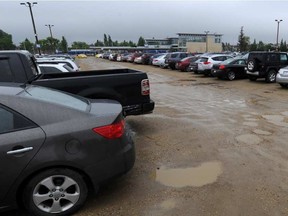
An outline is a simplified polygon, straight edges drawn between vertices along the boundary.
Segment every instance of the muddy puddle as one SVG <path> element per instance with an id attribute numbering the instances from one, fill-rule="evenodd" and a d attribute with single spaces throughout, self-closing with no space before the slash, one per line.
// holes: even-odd
<path id="1" fill-rule="evenodd" d="M 167 186 L 179 188 L 188 186 L 197 187 L 202 187 L 202 186 L 216 182 L 218 178 L 222 173 L 223 171 L 222 164 L 223 163 L 215 161 L 217 162 L 208 162 L 204 163 L 197 167 L 185 168 L 176 168 L 170 169 L 163 167 L 156 170 L 156 181 L 162 184 Z"/>

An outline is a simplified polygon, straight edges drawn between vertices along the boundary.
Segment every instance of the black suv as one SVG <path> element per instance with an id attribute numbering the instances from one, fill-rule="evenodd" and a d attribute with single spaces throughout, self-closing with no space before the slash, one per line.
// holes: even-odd
<path id="1" fill-rule="evenodd" d="M 281 52 L 250 52 L 248 57 L 247 66 L 247 70 L 248 78 L 252 81 L 256 81 L 258 77 L 259 78 L 265 78 L 266 83 L 271 83 L 276 81 L 276 73 L 277 75 L 279 69 L 288 65 L 288 57 L 287 53 Z"/>

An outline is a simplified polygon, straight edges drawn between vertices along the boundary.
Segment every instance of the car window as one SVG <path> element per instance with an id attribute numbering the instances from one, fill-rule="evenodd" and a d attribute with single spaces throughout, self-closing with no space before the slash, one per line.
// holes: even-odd
<path id="1" fill-rule="evenodd" d="M 181 53 L 180 56 L 180 58 L 185 58 L 187 55 L 185 53 Z"/>
<path id="2" fill-rule="evenodd" d="M 218 56 L 216 57 L 212 57 L 212 60 L 217 61 L 221 61 L 226 60 L 222 57 L 224 56 Z"/>
<path id="3" fill-rule="evenodd" d="M 57 68 L 53 67 L 44 66 L 40 66 L 41 70 L 43 69 L 43 72 L 48 74 L 53 73 L 62 73 L 62 71 Z"/>
<path id="4" fill-rule="evenodd" d="M 29 128 L 36 127 L 36 125 L 34 123 L 23 116 L 7 108 L 0 104 L 0 134 L 6 133 L 14 131 L 27 129 Z"/>
<path id="5" fill-rule="evenodd" d="M 66 70 L 70 72 L 74 72 L 73 69 L 66 64 L 62 66 L 66 69 Z"/>
<path id="6" fill-rule="evenodd" d="M 0 57 L 0 69 L 1 81 L 6 82 L 11 82 L 13 81 L 13 77 L 11 67 L 10 67 L 8 59 L 5 58 L 1 59 Z"/>
<path id="7" fill-rule="evenodd" d="M 280 61 L 282 62 L 286 62 L 287 64 L 288 58 L 287 60 L 287 55 L 285 54 L 280 54 Z"/>
<path id="8" fill-rule="evenodd" d="M 24 88 L 26 89 L 18 94 L 25 97 L 31 97 L 40 100 L 48 102 L 53 103 L 72 108 L 84 111 L 88 110 L 89 106 L 89 101 L 84 98 L 80 97 L 76 97 L 76 96 L 64 93 L 53 89 L 45 88 L 37 86 L 30 86 L 26 88 Z"/>
<path id="9" fill-rule="evenodd" d="M 277 61 L 277 56 L 279 55 L 275 54 L 271 54 L 267 56 L 267 61 L 269 62 L 273 62 Z M 279 60 L 278 59 L 278 61 L 279 61 Z"/>
<path id="10" fill-rule="evenodd" d="M 171 55 L 171 58 L 176 58 L 178 54 L 175 54 L 175 53 Z"/>
<path id="11" fill-rule="evenodd" d="M 197 61 L 202 62 L 207 62 L 208 60 L 208 58 L 202 57 Z"/>

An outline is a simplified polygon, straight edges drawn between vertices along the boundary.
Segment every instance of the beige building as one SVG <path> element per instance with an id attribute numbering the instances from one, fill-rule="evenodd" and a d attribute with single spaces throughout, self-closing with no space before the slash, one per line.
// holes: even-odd
<path id="1" fill-rule="evenodd" d="M 209 52 L 222 52 L 222 35 L 220 34 L 198 34 L 182 33 L 178 33 L 179 36 L 178 47 L 184 49 L 185 47 L 187 52 L 198 52 L 202 53 Z"/>

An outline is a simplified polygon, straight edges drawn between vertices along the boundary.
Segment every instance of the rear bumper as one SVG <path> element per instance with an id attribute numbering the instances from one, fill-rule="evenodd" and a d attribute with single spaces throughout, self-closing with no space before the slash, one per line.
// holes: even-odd
<path id="1" fill-rule="evenodd" d="M 276 78 L 276 82 L 279 83 L 288 84 L 288 77 L 286 76 L 287 77 L 282 76 L 279 74 L 277 74 Z"/>
<path id="2" fill-rule="evenodd" d="M 100 183 L 108 180 L 122 175 L 126 173 L 133 168 L 135 161 L 136 158 L 135 153 L 135 148 L 134 143 L 130 137 L 127 139 L 127 143 L 123 149 L 105 160 L 101 162 L 85 168 L 84 172 L 88 175 L 92 183 L 95 190 L 97 190 Z"/>
<path id="3" fill-rule="evenodd" d="M 131 115 L 135 115 L 148 114 L 153 112 L 155 106 L 155 102 L 152 100 L 151 99 L 149 103 L 137 104 L 128 106 L 124 106 L 123 108 L 126 115 L 126 116 Z"/>

